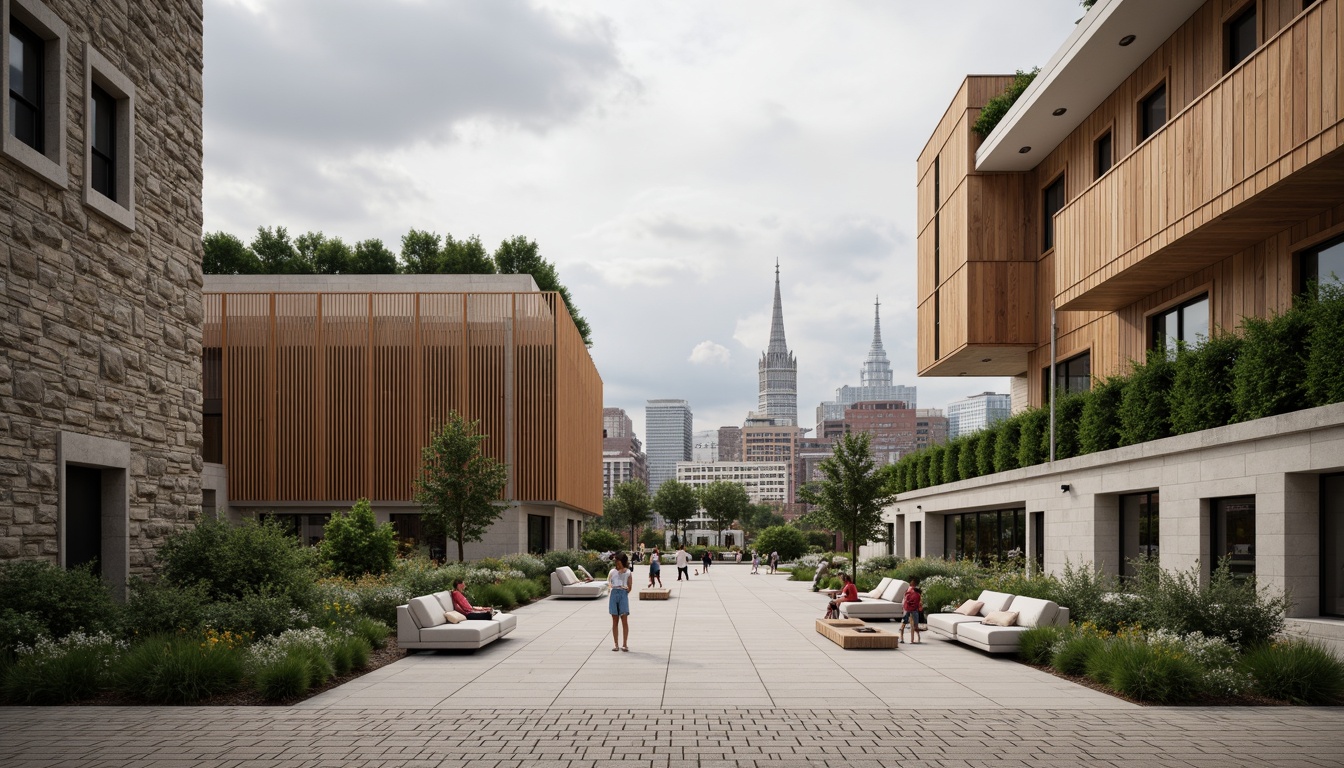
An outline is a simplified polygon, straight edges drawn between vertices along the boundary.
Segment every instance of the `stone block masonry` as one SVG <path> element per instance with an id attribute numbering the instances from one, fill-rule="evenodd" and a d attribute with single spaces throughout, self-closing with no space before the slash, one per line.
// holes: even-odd
<path id="1" fill-rule="evenodd" d="M 93 465 L 123 474 L 102 486 L 103 559 L 106 565 L 109 530 L 123 536 L 129 573 L 147 571 L 162 537 L 189 524 L 199 513 L 201 501 L 202 171 L 202 0 L 134 0 L 125 4 L 75 0 L 6 0 L 6 16 L 18 9 L 53 16 L 67 27 L 63 71 L 66 116 L 61 126 L 68 183 L 62 187 L 7 156 L 0 156 L 0 454 L 0 559 L 40 558 L 63 564 L 70 534 L 65 515 L 62 445 L 90 437 L 127 446 L 128 466 Z M 91 48 L 134 85 L 131 225 L 113 221 L 86 204 L 86 58 Z M 97 461 L 67 453 L 69 464 Z"/>

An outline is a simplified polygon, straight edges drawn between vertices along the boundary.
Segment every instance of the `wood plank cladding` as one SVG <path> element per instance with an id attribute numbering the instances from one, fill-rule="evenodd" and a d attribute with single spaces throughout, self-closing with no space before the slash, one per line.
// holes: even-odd
<path id="1" fill-rule="evenodd" d="M 920 375 L 1015 374 L 1026 365 L 1025 352 L 1035 347 L 1035 254 L 1030 251 L 1021 231 L 1034 195 L 1023 174 L 987 174 L 973 171 L 974 155 L 981 139 L 970 130 L 984 103 L 1012 84 L 1012 76 L 967 77 L 919 159 L 917 269 L 920 326 L 918 354 Z M 936 353 L 932 328 L 935 303 L 940 320 Z"/>
<path id="2" fill-rule="evenodd" d="M 231 501 L 239 504 L 293 501 L 347 503 L 364 496 L 380 502 L 411 502 L 423 446 L 452 410 L 480 423 L 487 453 L 510 466 L 508 499 L 557 504 L 600 515 L 602 490 L 600 477 L 602 381 L 560 297 L 554 293 L 206 293 L 205 355 L 217 357 L 223 410 L 223 448 Z"/>
<path id="3" fill-rule="evenodd" d="M 1344 183 L 1344 50 L 1337 35 L 1344 22 L 1344 1 L 1324 0 L 1291 19 L 1243 62 L 1198 95 L 1187 95 L 1217 69 L 1205 58 L 1222 46 L 1207 44 L 1221 28 L 1220 3 L 1209 3 L 1156 53 L 1146 69 L 1162 63 L 1171 72 L 1168 92 L 1175 117 L 1074 199 L 1057 215 L 1056 304 L 1065 309 L 1115 310 L 1272 235 L 1308 215 L 1330 207 Z M 1285 15 L 1280 3 L 1266 2 L 1274 17 L 1264 19 L 1267 25 Z"/>

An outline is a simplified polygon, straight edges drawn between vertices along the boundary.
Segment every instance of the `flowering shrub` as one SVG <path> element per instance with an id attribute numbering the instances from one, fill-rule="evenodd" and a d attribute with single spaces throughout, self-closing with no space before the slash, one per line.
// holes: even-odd
<path id="1" fill-rule="evenodd" d="M 21 644 L 16 647 L 16 660 L 4 678 L 4 698 L 10 702 L 24 704 L 58 704 L 85 698 L 96 693 L 106 685 L 111 662 L 128 647 L 125 641 L 118 640 L 106 632 L 88 633 L 75 631 L 56 641 L 43 634 L 33 644 Z"/>
<path id="2" fill-rule="evenodd" d="M 235 690 L 243 681 L 246 638 L 235 633 L 217 631 L 213 633 L 150 636 L 134 646 L 113 664 L 112 676 L 116 689 L 131 696 L 154 703 L 171 704 L 191 703 L 210 696 Z"/>
<path id="3" fill-rule="evenodd" d="M 522 572 L 526 578 L 533 578 L 547 574 L 548 570 L 545 563 L 542 559 L 530 554 L 513 554 L 501 558 L 503 565 L 511 571 Z"/>

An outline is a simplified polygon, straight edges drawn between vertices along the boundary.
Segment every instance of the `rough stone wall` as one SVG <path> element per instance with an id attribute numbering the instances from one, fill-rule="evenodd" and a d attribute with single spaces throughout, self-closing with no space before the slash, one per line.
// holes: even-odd
<path id="1" fill-rule="evenodd" d="M 0 156 L 0 433 L 0 559 L 31 558 L 59 559 L 57 440 L 62 430 L 129 442 L 130 572 L 145 572 L 163 535 L 189 524 L 200 510 L 202 264 L 202 0 L 135 0 L 113 3 L 96 0 L 44 0 L 69 28 L 66 71 L 68 189 L 61 189 Z M 85 41 L 91 44 L 135 84 L 135 232 L 127 232 L 84 205 Z"/>

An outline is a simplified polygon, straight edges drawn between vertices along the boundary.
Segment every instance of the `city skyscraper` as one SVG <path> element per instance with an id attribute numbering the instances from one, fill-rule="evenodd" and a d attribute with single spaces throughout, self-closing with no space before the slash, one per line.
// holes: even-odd
<path id="1" fill-rule="evenodd" d="M 973 395 L 948 403 L 947 410 L 949 440 L 984 429 L 998 421 L 1008 418 L 1011 414 L 1011 395 L 986 392 Z"/>
<path id="2" fill-rule="evenodd" d="M 778 260 L 776 264 L 772 322 L 769 344 L 759 361 L 759 394 L 757 415 L 771 419 L 778 426 L 797 426 L 797 363 L 786 342 L 783 322 Z"/>
<path id="3" fill-rule="evenodd" d="M 621 483 L 636 479 L 648 484 L 647 459 L 641 442 L 634 434 L 632 421 L 623 408 L 609 408 L 603 409 L 603 497 L 610 498 L 613 494 L 614 488 Z"/>
<path id="4" fill-rule="evenodd" d="M 652 495 L 664 481 L 675 478 L 677 462 L 692 461 L 693 416 L 688 402 L 680 399 L 651 399 L 646 402 L 646 449 L 649 491 Z"/>
<path id="5" fill-rule="evenodd" d="M 847 385 L 837 389 L 836 401 L 823 401 L 817 408 L 816 421 L 819 431 L 823 422 L 844 420 L 846 408 L 860 402 L 880 402 L 903 401 L 909 409 L 917 409 L 917 387 L 894 384 L 894 375 L 881 338 L 880 313 L 880 300 L 875 300 L 874 329 L 869 351 L 860 370 L 860 385 L 856 387 Z"/>

